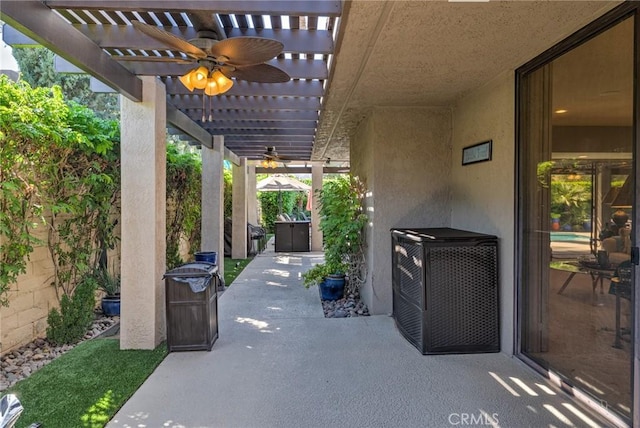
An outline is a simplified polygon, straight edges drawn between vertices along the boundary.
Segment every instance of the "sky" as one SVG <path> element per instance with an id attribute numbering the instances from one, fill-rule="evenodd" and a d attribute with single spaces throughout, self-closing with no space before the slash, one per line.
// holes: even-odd
<path id="1" fill-rule="evenodd" d="M 18 67 L 17 63 L 13 57 L 11 52 L 11 48 L 7 45 L 0 39 L 0 69 L 6 69 L 11 70 L 18 71 Z M 0 31 L 1 36 L 1 30 Z M 1 29 L 1 24 L 0 28 Z"/>

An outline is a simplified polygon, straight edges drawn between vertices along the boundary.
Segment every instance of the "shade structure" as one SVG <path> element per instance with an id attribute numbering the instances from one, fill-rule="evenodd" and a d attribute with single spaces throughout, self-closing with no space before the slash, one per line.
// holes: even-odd
<path id="1" fill-rule="evenodd" d="M 257 183 L 256 188 L 257 191 L 276 191 L 280 192 L 285 191 L 305 191 L 310 192 L 311 188 L 312 187 L 292 177 L 282 175 L 278 174 L 274 174 L 264 179 Z M 282 212 L 282 198 L 280 194 L 278 196 L 278 211 L 280 215 Z"/>
<path id="2" fill-rule="evenodd" d="M 257 183 L 256 188 L 259 191 L 310 191 L 312 187 L 292 177 L 276 174 L 264 179 Z"/>

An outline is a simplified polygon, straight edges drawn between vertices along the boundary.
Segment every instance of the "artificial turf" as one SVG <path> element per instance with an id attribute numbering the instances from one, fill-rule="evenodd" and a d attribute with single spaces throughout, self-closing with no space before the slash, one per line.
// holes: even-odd
<path id="1" fill-rule="evenodd" d="M 224 275 L 225 285 L 229 286 L 242 271 L 253 259 L 253 256 L 246 259 L 232 259 L 228 257 L 224 257 Z"/>
<path id="2" fill-rule="evenodd" d="M 103 427 L 140 386 L 154 370 L 167 354 L 166 345 L 162 344 L 153 350 L 119 350 L 119 340 L 106 338 L 85 341 L 15 385 L 6 392 L 16 394 L 25 409 L 18 421 L 16 427 L 26 427 L 35 422 L 42 423 L 43 428 Z"/>

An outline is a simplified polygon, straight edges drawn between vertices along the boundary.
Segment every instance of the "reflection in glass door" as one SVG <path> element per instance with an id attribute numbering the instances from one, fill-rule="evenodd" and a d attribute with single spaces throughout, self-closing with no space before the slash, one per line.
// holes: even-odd
<path id="1" fill-rule="evenodd" d="M 631 334 L 633 315 L 631 286 L 634 282 L 630 263 L 633 195 L 632 165 L 633 121 L 634 19 L 627 19 L 523 77 L 520 89 L 520 146 L 521 290 L 521 352 L 541 366 L 558 374 L 570 385 L 588 393 L 609 409 L 628 419 L 632 411 L 632 364 L 633 340 Z"/>

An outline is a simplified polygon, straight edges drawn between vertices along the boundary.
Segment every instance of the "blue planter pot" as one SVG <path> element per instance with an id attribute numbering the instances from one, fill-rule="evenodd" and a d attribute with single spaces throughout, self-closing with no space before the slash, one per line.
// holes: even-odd
<path id="1" fill-rule="evenodd" d="M 326 300 L 337 300 L 343 297 L 344 293 L 345 279 L 344 275 L 331 275 L 326 277 L 324 281 L 319 284 L 321 299 Z"/>
<path id="2" fill-rule="evenodd" d="M 104 315 L 109 316 L 120 316 L 120 302 L 121 304 L 120 296 L 106 296 L 102 298 L 101 305 Z"/>

